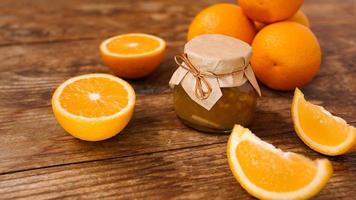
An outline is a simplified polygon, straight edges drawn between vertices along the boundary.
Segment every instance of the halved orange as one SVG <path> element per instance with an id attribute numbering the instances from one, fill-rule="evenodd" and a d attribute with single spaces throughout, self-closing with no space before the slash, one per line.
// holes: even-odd
<path id="1" fill-rule="evenodd" d="M 166 44 L 164 40 L 158 37 L 152 35 L 140 33 L 131 33 L 116 36 L 108 39 L 102 42 L 100 46 L 100 51 L 103 62 L 112 70 L 114 74 L 120 77 L 127 78 L 140 78 L 148 75 L 154 71 L 159 65 L 163 60 L 166 47 Z"/>
<path id="2" fill-rule="evenodd" d="M 103 140 L 112 137 L 118 133 L 127 125 L 133 114 L 135 102 L 135 93 L 130 84 L 123 80 L 114 76 L 107 74 L 88 74 L 75 77 L 68 80 L 63 83 L 57 88 L 52 97 L 52 106 L 55 117 L 61 126 L 70 134 L 82 140 L 93 141 Z"/>
<path id="3" fill-rule="evenodd" d="M 350 125 L 344 120 L 333 115 L 322 107 L 313 104 L 305 100 L 303 93 L 297 88 L 295 90 L 291 111 L 295 130 L 297 134 L 302 140 L 304 143 L 314 150 L 320 153 L 333 156 L 343 154 L 353 150 L 356 146 L 356 128 Z"/>
<path id="4" fill-rule="evenodd" d="M 230 168 L 234 176 L 244 189 L 253 196 L 260 199 L 272 199 L 276 200 L 295 199 L 307 199 L 317 194 L 326 184 L 330 178 L 333 172 L 331 163 L 326 159 L 322 159 L 312 160 L 296 153 L 286 152 L 276 148 L 272 145 L 261 140 L 256 135 L 252 134 L 250 130 L 239 125 L 235 125 L 228 142 L 227 149 L 227 155 Z"/>

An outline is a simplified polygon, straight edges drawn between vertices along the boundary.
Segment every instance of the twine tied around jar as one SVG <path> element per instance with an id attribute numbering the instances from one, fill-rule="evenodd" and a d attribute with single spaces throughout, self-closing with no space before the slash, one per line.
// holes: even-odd
<path id="1" fill-rule="evenodd" d="M 174 55 L 174 59 L 177 65 L 185 69 L 191 73 L 195 78 L 196 80 L 195 91 L 195 95 L 198 99 L 203 100 L 207 99 L 210 95 L 212 91 L 212 88 L 208 81 L 206 80 L 205 76 L 209 76 L 217 78 L 224 76 L 233 74 L 238 72 L 245 71 L 245 70 L 248 65 L 246 65 L 241 69 L 230 73 L 220 74 L 218 75 L 212 72 L 203 73 L 190 61 L 186 53 L 182 53 L 175 56 Z M 204 91 L 203 86 L 204 85 L 208 91 Z"/>
<path id="2" fill-rule="evenodd" d="M 176 63 L 181 67 L 187 70 L 194 76 L 196 80 L 195 91 L 195 96 L 201 100 L 207 99 L 210 95 L 212 91 L 212 89 L 210 85 L 206 79 L 205 78 L 202 72 L 196 67 L 192 64 L 187 55 L 187 54 L 183 53 L 185 54 L 180 54 L 175 56 L 174 58 Z M 207 89 L 207 91 L 204 91 L 203 86 L 204 84 Z"/>

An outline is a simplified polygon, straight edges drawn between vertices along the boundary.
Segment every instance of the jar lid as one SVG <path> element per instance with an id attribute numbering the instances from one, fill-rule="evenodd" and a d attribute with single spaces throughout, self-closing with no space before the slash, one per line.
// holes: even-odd
<path id="1" fill-rule="evenodd" d="M 248 64 L 252 53 L 252 49 L 250 45 L 240 40 L 235 38 L 222 35 L 212 34 L 207 34 L 197 37 L 193 38 L 192 40 L 185 44 L 184 51 L 187 55 L 190 61 L 202 72 L 211 72 L 215 74 L 225 74 L 240 70 Z"/>
<path id="2" fill-rule="evenodd" d="M 220 88 L 227 87 L 235 87 L 243 85 L 248 80 L 260 96 L 261 94 L 260 89 L 249 62 L 252 54 L 252 49 L 250 45 L 238 39 L 224 35 L 212 34 L 205 34 L 194 38 L 185 45 L 184 54 L 175 56 L 175 59 L 179 67 L 174 73 L 170 81 L 171 88 L 180 83 L 188 95 L 196 102 L 208 110 L 210 110 L 221 97 L 222 93 Z"/>

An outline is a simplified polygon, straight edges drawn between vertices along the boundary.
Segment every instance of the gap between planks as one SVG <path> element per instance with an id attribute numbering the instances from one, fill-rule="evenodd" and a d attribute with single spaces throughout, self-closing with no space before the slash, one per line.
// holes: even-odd
<path id="1" fill-rule="evenodd" d="M 1 171 L 0 176 L 5 175 L 14 174 L 29 171 L 37 170 L 46 169 L 64 166 L 71 165 L 78 165 L 86 163 L 97 162 L 112 160 L 120 159 L 124 158 L 141 156 L 145 155 L 149 155 L 174 151 L 178 151 L 188 149 L 192 149 L 222 144 L 226 143 L 226 141 L 222 142 L 212 142 L 214 143 L 196 145 L 170 149 L 151 152 L 140 153 L 128 155 L 125 155 L 114 157 L 99 159 L 89 160 L 74 162 L 59 164 L 55 165 L 51 165 L 39 167 L 10 171 L 6 172 L 2 172 Z"/>

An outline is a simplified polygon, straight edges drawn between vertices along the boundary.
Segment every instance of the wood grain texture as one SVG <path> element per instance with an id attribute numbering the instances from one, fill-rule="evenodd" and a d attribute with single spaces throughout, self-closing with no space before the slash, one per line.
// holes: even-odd
<path id="1" fill-rule="evenodd" d="M 23 198 L 27 199 L 76 198 L 167 199 L 250 199 L 233 178 L 228 168 L 225 153 L 225 145 L 228 135 L 205 134 L 187 128 L 178 121 L 173 110 L 171 91 L 167 83 L 175 68 L 172 56 L 182 51 L 189 22 L 198 11 L 218 0 L 200 1 L 176 0 L 147 0 L 143 1 L 119 0 L 71 0 L 55 1 L 35 0 L 1 0 L 0 5 L 0 185 L 0 199 Z M 97 72 L 110 73 L 100 60 L 98 46 L 102 40 L 110 36 L 128 32 L 146 32 L 155 34 L 166 39 L 168 43 L 167 56 L 157 71 L 147 78 L 128 82 L 133 85 L 138 95 L 137 105 L 134 117 L 127 128 L 117 136 L 106 141 L 94 143 L 80 141 L 68 135 L 56 122 L 51 111 L 50 99 L 55 88 L 66 79 L 81 74 Z M 311 20 L 312 28 L 319 40 L 323 51 L 323 60 L 321 69 L 317 77 L 309 84 L 302 88 L 307 98 L 322 106 L 356 126 L 356 72 L 355 68 L 356 56 L 356 0 L 335 1 L 331 0 L 310 0 L 305 2 L 303 9 Z M 283 149 L 300 153 L 316 158 L 323 156 L 308 149 L 294 134 L 290 118 L 291 92 L 277 92 L 262 86 L 263 96 L 258 103 L 258 109 L 251 130 L 263 139 Z M 352 199 L 356 194 L 356 153 L 332 158 L 335 172 L 331 182 L 315 199 Z"/>
<path id="2" fill-rule="evenodd" d="M 226 144 L 218 144 L 143 155 L 123 158 L 109 159 L 98 162 L 83 163 L 33 170 L 0 176 L 0 182 L 4 185 L 0 189 L 3 198 L 34 198 L 47 199 L 51 198 L 70 199 L 76 197 L 95 199 L 99 198 L 124 199 L 252 199 L 242 189 L 234 179 L 228 168 L 225 149 Z M 340 162 L 334 166 L 336 172 L 327 186 L 315 199 L 344 199 L 356 195 L 356 191 L 344 185 L 352 186 L 355 182 L 349 177 L 356 176 L 356 169 L 349 170 L 350 166 L 356 164 L 355 155 L 333 159 Z M 284 138 L 285 141 L 293 143 L 294 138 Z M 348 170 L 348 176 L 342 175 L 344 170 Z M 315 153 L 307 151 L 309 155 L 315 157 Z"/>

